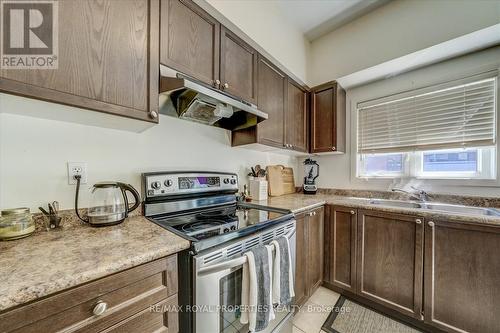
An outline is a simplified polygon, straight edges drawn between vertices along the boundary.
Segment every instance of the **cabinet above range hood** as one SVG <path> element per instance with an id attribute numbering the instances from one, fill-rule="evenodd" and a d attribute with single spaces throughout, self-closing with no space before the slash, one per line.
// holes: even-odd
<path id="1" fill-rule="evenodd" d="M 160 79 L 160 113 L 208 125 L 215 126 L 230 130 L 236 130 L 251 127 L 268 118 L 266 113 L 258 110 L 256 106 L 231 96 L 172 70 L 162 65 L 160 69 L 161 74 Z"/>

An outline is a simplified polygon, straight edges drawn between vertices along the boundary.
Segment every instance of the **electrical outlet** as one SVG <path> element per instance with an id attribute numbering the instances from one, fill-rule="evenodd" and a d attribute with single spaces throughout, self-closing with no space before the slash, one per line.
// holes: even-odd
<path id="1" fill-rule="evenodd" d="M 76 183 L 76 179 L 73 177 L 76 175 L 80 175 L 81 179 L 80 183 L 82 184 L 86 184 L 87 182 L 87 163 L 83 162 L 68 162 L 68 184 L 73 185 L 77 184 Z"/>

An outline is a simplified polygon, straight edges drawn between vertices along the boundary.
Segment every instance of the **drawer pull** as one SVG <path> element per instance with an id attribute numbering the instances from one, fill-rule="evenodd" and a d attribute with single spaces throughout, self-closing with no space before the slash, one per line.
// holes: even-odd
<path id="1" fill-rule="evenodd" d="M 355 215 L 355 211 L 353 210 L 351 210 L 350 213 L 351 215 Z"/>
<path id="2" fill-rule="evenodd" d="M 93 309 L 93 314 L 97 316 L 99 316 L 103 314 L 107 309 L 107 303 L 102 301 L 98 301 L 94 308 Z"/>
<path id="3" fill-rule="evenodd" d="M 419 226 L 422 222 L 422 220 L 420 219 L 416 219 L 416 224 L 419 224 Z"/>
<path id="4" fill-rule="evenodd" d="M 434 227 L 435 225 L 435 223 L 431 221 L 429 221 L 428 224 L 430 227 Z"/>
<path id="5" fill-rule="evenodd" d="M 155 119 L 159 118 L 158 117 L 158 112 L 154 110 L 151 110 L 149 113 L 150 118 Z"/>

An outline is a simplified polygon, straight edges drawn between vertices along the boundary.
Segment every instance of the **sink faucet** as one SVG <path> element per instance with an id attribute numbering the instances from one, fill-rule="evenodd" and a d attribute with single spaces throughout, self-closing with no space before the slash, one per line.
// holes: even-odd
<path id="1" fill-rule="evenodd" d="M 401 189 L 393 188 L 392 191 L 394 192 L 398 192 L 403 193 L 408 195 L 411 200 L 416 200 L 420 202 L 425 202 L 429 200 L 429 196 L 427 192 L 423 189 L 419 189 L 413 186 L 410 187 L 415 191 L 413 192 L 408 191 Z"/>

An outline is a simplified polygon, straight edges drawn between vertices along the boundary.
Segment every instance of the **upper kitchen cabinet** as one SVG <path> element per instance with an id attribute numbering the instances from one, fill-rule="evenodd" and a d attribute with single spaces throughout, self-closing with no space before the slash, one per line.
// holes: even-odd
<path id="1" fill-rule="evenodd" d="M 285 95 L 286 91 L 287 77 L 264 57 L 259 56 L 258 63 L 258 86 L 257 103 L 260 110 L 268 114 L 268 119 L 251 128 L 241 130 L 233 131 L 232 136 L 232 142 L 233 146 L 245 144 L 258 143 L 283 149 L 284 130 Z"/>
<path id="2" fill-rule="evenodd" d="M 161 0 L 160 49 L 160 63 L 166 66 L 252 104 L 257 104 L 257 71 L 258 53 L 251 47 L 226 28 L 192 1 L 188 0 Z"/>
<path id="3" fill-rule="evenodd" d="M 118 1 L 111 0 L 95 1 L 76 1 L 64 0 L 58 2 L 58 69 L 1 69 L 0 91 L 33 98 L 154 122 L 158 122 L 158 90 L 159 68 L 158 50 L 159 36 L 159 0 L 140 0 Z"/>
<path id="4" fill-rule="evenodd" d="M 287 95 L 285 117 L 284 126 L 285 124 L 285 147 L 302 152 L 308 152 L 307 121 L 307 91 L 297 84 L 289 79 L 287 83 Z"/>
<path id="5" fill-rule="evenodd" d="M 313 88 L 311 94 L 311 153 L 340 152 L 345 152 L 346 103 L 345 98 L 345 90 L 336 82 L 332 82 Z"/>
<path id="6" fill-rule="evenodd" d="M 220 48 L 220 89 L 232 95 L 240 97 L 246 101 L 255 104 L 257 103 L 257 75 L 258 53 L 252 48 L 233 33 L 224 27 L 221 27 Z"/>
<path id="7" fill-rule="evenodd" d="M 218 88 L 217 80 L 219 79 L 220 26 L 219 22 L 214 19 L 190 0 L 161 0 L 160 46 L 160 62 L 165 65 L 181 72 L 198 80 Z"/>

